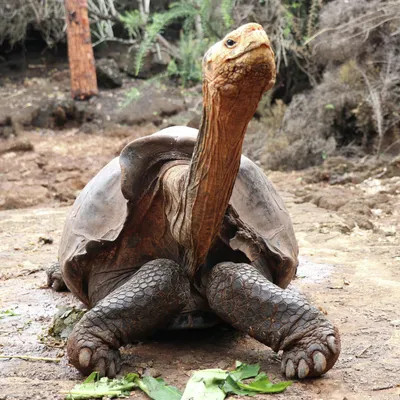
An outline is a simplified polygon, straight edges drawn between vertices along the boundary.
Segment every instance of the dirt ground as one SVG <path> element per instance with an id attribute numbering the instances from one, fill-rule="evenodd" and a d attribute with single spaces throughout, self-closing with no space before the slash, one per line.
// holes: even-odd
<path id="1" fill-rule="evenodd" d="M 394 399 L 400 396 L 400 177 L 377 174 L 360 182 L 351 179 L 340 185 L 331 185 L 327 182 L 310 179 L 315 170 L 293 173 L 271 173 L 270 177 L 282 194 L 292 217 L 301 252 L 301 264 L 294 284 L 322 309 L 339 328 L 342 340 L 342 353 L 335 367 L 320 379 L 295 382 L 284 394 L 274 395 L 275 399 L 321 399 L 325 400 Z M 85 183 L 133 137 L 151 132 L 156 127 L 148 125 L 128 131 L 86 135 L 77 130 L 22 132 L 17 140 L 28 140 L 34 151 L 21 151 L 8 147 L 0 156 L 0 311 L 11 310 L 17 315 L 0 318 L 0 354 L 61 358 L 60 363 L 0 358 L 0 399 L 62 399 L 61 390 L 68 390 L 84 378 L 73 368 L 67 364 L 64 346 L 55 347 L 42 343 L 41 336 L 46 332 L 59 305 L 80 305 L 70 293 L 55 293 L 45 287 L 46 277 L 43 269 L 56 258 L 62 228 L 71 202 Z M 162 375 L 166 381 L 182 389 L 193 370 L 217 367 L 224 368 L 231 367 L 236 359 L 250 363 L 258 362 L 272 379 L 284 380 L 279 370 L 279 358 L 270 350 L 249 337 L 235 334 L 231 330 L 218 329 L 177 335 L 173 337 L 161 337 L 123 349 L 123 373 L 137 371 Z M 146 398 L 141 393 L 133 392 L 132 398 Z M 2 142 L 3 149 L 15 142 Z"/>

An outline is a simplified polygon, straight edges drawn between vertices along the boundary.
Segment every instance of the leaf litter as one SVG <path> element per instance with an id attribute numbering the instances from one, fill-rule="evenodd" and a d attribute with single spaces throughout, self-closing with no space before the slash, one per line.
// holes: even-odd
<path id="1" fill-rule="evenodd" d="M 80 400 L 98 398 L 105 398 L 128 397 L 133 389 L 139 388 L 153 400 L 224 400 L 227 395 L 254 396 L 258 394 L 283 392 L 287 387 L 291 385 L 293 381 L 287 381 L 276 383 L 272 383 L 264 372 L 260 372 L 259 364 L 250 365 L 237 361 L 234 370 L 210 369 L 195 371 L 189 380 L 183 393 L 173 386 L 168 385 L 162 378 L 155 378 L 148 376 L 142 378 L 137 373 L 130 373 L 120 379 L 100 378 L 98 372 L 93 372 L 82 384 L 78 384 L 70 392 L 63 392 L 66 396 L 66 400 Z"/>

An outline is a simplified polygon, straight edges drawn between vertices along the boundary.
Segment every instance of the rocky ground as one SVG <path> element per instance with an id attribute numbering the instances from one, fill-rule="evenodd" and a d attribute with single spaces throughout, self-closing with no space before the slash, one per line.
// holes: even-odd
<path id="1" fill-rule="evenodd" d="M 199 96 L 195 92 L 189 95 L 163 87 L 149 88 L 140 83 L 131 84 L 146 95 L 134 100 L 144 102 L 128 108 L 114 106 L 125 101 L 127 85 L 111 92 L 105 91 L 83 108 L 68 101 L 68 90 L 62 77 L 41 80 L 30 80 L 23 86 L 10 83 L 2 87 L 0 99 L 0 220 L 0 354 L 61 358 L 60 363 L 0 358 L 0 399 L 62 399 L 60 391 L 69 389 L 84 378 L 66 363 L 64 344 L 48 340 L 47 332 L 58 306 L 80 305 L 69 293 L 55 293 L 45 288 L 46 278 L 43 269 L 56 258 L 61 232 L 70 204 L 89 179 L 132 139 L 155 131 L 164 126 L 189 122 Z M 400 163 L 398 159 L 386 164 L 369 160 L 353 163 L 344 158 L 327 159 L 322 167 L 294 173 L 273 172 L 269 175 L 282 194 L 291 214 L 301 250 L 301 263 L 295 285 L 302 291 L 336 323 L 342 335 L 342 353 L 336 366 L 321 379 L 296 382 L 284 394 L 274 395 L 276 399 L 325 399 L 329 400 L 394 399 L 400 397 Z M 138 371 L 161 375 L 170 383 L 182 389 L 192 370 L 217 367 L 231 367 L 236 359 L 246 362 L 258 362 L 272 379 L 284 379 L 279 370 L 279 358 L 273 352 L 250 338 L 220 329 L 168 337 L 158 337 L 151 341 L 126 348 L 122 351 L 124 362 L 123 372 Z M 134 393 L 131 398 L 145 398 L 141 393 Z M 26 125 L 35 128 L 26 132 Z"/>

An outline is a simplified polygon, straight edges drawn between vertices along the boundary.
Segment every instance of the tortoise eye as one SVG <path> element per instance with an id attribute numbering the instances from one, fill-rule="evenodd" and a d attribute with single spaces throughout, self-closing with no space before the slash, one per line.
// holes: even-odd
<path id="1" fill-rule="evenodd" d="M 236 43 L 234 40 L 230 39 L 229 38 L 226 42 L 226 46 L 229 47 L 233 47 Z"/>

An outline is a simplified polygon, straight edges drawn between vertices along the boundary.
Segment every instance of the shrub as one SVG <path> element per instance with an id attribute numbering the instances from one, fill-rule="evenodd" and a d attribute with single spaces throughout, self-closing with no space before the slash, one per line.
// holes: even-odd
<path id="1" fill-rule="evenodd" d="M 6 41 L 12 46 L 18 42 L 22 41 L 26 38 L 27 30 L 31 27 L 39 32 L 49 47 L 51 47 L 58 42 L 64 40 L 65 36 L 65 24 L 64 7 L 63 2 L 52 0 L 40 1 L 42 0 L 33 0 L 29 1 L 23 0 L 6 0 L 0 2 L 0 44 Z"/>

